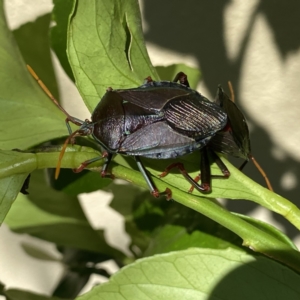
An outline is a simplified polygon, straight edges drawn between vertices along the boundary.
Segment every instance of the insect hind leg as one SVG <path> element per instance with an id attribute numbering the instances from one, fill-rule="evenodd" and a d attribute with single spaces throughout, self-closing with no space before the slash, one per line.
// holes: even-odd
<path id="1" fill-rule="evenodd" d="M 191 185 L 191 187 L 189 190 L 190 194 L 195 188 L 199 191 L 203 193 L 207 193 L 211 192 L 211 178 L 229 178 L 230 174 L 229 170 L 216 153 L 206 148 L 201 149 L 201 154 L 200 173 L 193 179 L 188 173 L 183 164 L 184 163 L 176 162 L 168 166 L 164 171 L 164 172 L 159 175 L 161 177 L 165 177 L 173 168 L 177 168 L 180 172 Z M 213 157 L 214 161 L 217 165 L 223 174 L 224 175 L 211 175 L 210 166 L 208 155 L 208 151 Z M 200 185 L 198 182 L 201 180 Z"/>

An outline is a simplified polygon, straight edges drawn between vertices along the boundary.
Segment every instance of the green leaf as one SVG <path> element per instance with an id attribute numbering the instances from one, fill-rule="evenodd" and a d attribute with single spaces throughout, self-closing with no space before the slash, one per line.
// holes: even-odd
<path id="1" fill-rule="evenodd" d="M 61 111 L 51 102 L 28 72 L 26 68 L 25 63 L 19 51 L 12 34 L 7 27 L 3 11 L 3 7 L 1 5 L 0 10 L 0 86 L 1 93 L 0 98 L 0 110 L 2 114 L 0 121 L 1 134 L 0 135 L 0 149 L 7 150 L 15 148 L 24 149 L 51 139 L 65 135 L 67 132 L 63 121 L 65 117 Z"/>
<path id="2" fill-rule="evenodd" d="M 73 218 L 77 220 L 86 222 L 86 218 L 84 214 L 76 196 L 69 196 L 62 192 L 56 191 L 49 187 L 46 181 L 46 176 L 42 170 L 37 170 L 32 173 L 31 176 L 30 192 L 27 198 L 31 203 L 31 204 L 36 206 L 43 211 L 47 212 L 51 214 L 63 217 L 69 218 Z"/>
<path id="3" fill-rule="evenodd" d="M 50 14 L 46 14 L 46 15 L 39 17 L 33 22 L 29 22 L 23 25 L 17 29 L 13 31 L 13 34 L 25 63 L 30 65 L 40 77 L 51 92 L 57 99 L 58 95 L 58 88 L 56 82 L 51 56 L 49 38 L 49 29 L 51 18 Z"/>
<path id="4" fill-rule="evenodd" d="M 63 121 L 65 117 L 51 102 L 33 79 L 26 69 L 24 59 L 33 66 L 42 77 L 53 93 L 57 96 L 57 90 L 51 61 L 48 37 L 48 31 L 50 20 L 50 16 L 46 15 L 39 18 L 34 22 L 25 24 L 18 29 L 14 31 L 14 35 L 10 32 L 5 21 L 2 2 L 1 0 L 0 15 L 0 88 L 1 92 L 0 99 L 0 110 L 2 114 L 0 121 L 1 132 L 0 137 L 0 150 L 16 148 L 25 149 L 37 144 L 66 134 L 67 132 Z M 17 195 L 27 175 L 32 171 L 20 168 L 17 176 L 5 175 L 10 178 L 1 179 L 0 210 L 0 223 L 2 222 L 7 212 Z M 19 163 L 26 162 L 26 158 L 19 156 Z M 14 168 L 16 165 L 6 165 L 6 170 Z M 15 37 L 22 52 L 21 55 L 14 37 Z M 1 159 L 1 164 L 9 161 Z"/>
<path id="5" fill-rule="evenodd" d="M 300 299 L 299 275 L 278 263 L 263 257 L 254 257 L 239 251 L 229 249 L 225 250 L 197 249 L 192 249 L 160 255 L 139 260 L 123 269 L 111 277 L 110 281 L 94 288 L 86 294 L 76 299 L 82 300 L 99 299 L 103 300 L 120 299 L 137 300 L 150 299 L 178 300 L 187 299 L 191 300 L 212 299 L 232 300 L 275 299 Z"/>
<path id="6" fill-rule="evenodd" d="M 237 247 L 241 250 L 242 240 L 236 235 L 217 223 L 198 213 L 173 201 L 168 202 L 162 197 L 158 199 L 153 198 L 147 191 L 142 193 L 139 188 L 129 185 L 120 185 L 113 183 L 106 189 L 112 191 L 114 196 L 110 206 L 122 214 L 125 218 L 125 224 L 126 232 L 131 236 L 131 249 L 137 257 L 142 257 L 177 250 L 182 250 L 191 247 L 199 247 L 223 249 L 227 247 Z"/>
<path id="7" fill-rule="evenodd" d="M 273 236 L 279 240 L 280 241 L 287 244 L 288 245 L 292 248 L 296 250 L 298 250 L 298 249 L 294 243 L 282 232 L 275 227 L 269 224 L 251 217 L 243 215 L 236 213 L 232 213 L 234 214 L 252 225 Z"/>
<path id="8" fill-rule="evenodd" d="M 159 205 L 163 203 L 167 204 L 164 197 L 160 199 L 156 199 L 147 191 L 132 185 L 113 183 L 105 189 L 113 193 L 113 198 L 110 204 L 110 206 L 124 216 L 125 220 L 125 226 L 126 232 L 131 236 L 131 243 L 130 248 L 132 252 L 136 257 L 140 257 L 148 247 L 151 240 L 150 237 L 153 230 L 158 226 L 160 226 L 164 215 L 163 208 Z"/>
<path id="9" fill-rule="evenodd" d="M 62 169 L 60 172 L 60 176 L 56 181 L 54 176 L 55 170 L 53 169 L 48 170 L 49 175 L 49 179 L 52 187 L 65 193 L 69 195 L 76 196 L 82 193 L 88 193 L 105 188 L 108 185 L 112 182 L 112 178 L 102 178 L 100 172 L 92 172 L 84 170 L 79 173 L 75 173 L 70 169 Z"/>
<path id="10" fill-rule="evenodd" d="M 90 226 L 82 210 L 76 197 L 70 197 L 61 192 L 57 192 L 47 186 L 42 171 L 32 172 L 30 192 L 29 196 L 22 195 L 20 194 L 6 217 L 5 222 L 13 231 L 20 233 L 27 233 L 37 237 L 63 246 L 67 246 L 106 254 L 113 257 L 123 258 L 124 256 L 121 252 L 109 246 L 106 242 L 102 230 L 95 231 Z"/>
<path id="11" fill-rule="evenodd" d="M 167 253 L 173 251 L 184 250 L 192 247 L 205 248 L 220 249 L 224 249 L 230 247 L 235 247 L 238 249 L 235 245 L 227 241 L 226 240 L 226 236 L 215 236 L 216 232 L 207 233 L 199 230 L 195 230 L 189 233 L 186 228 L 182 226 L 166 225 L 155 232 L 151 240 L 147 249 L 143 255 L 144 257 L 153 255 L 161 253 Z M 223 229 L 223 234 L 225 233 Z"/>
<path id="12" fill-rule="evenodd" d="M 67 34 L 69 18 L 71 12 L 73 8 L 74 0 L 53 0 L 54 7 L 52 13 L 52 18 L 57 24 L 51 28 L 50 33 L 50 37 L 51 45 L 60 62 L 61 66 L 62 66 L 66 73 L 72 81 L 75 81 L 68 59 L 66 51 L 67 49 Z"/>
<path id="13" fill-rule="evenodd" d="M 28 174 L 19 174 L 21 175 L 12 176 L 1 179 L 0 180 L 0 225 L 1 225 L 5 218 L 14 201 L 18 195 L 21 188 Z"/>
<path id="14" fill-rule="evenodd" d="M 49 251 L 45 251 L 47 250 L 36 245 L 26 241 L 25 241 L 21 243 L 22 249 L 24 250 L 26 254 L 37 259 L 45 261 L 60 262 L 62 262 L 62 259 L 57 258 L 57 256 L 55 256 L 51 253 L 50 255 Z"/>
<path id="15" fill-rule="evenodd" d="M 118 212 L 126 218 L 130 216 L 136 206 L 135 202 L 140 199 L 142 199 L 141 201 L 145 200 L 146 195 L 149 196 L 149 193 L 145 194 L 145 190 L 136 186 L 129 184 L 121 184 L 116 182 L 112 182 L 105 190 L 109 192 L 112 192 L 113 196 L 113 198 L 111 202 L 110 203 L 110 207 L 117 211 Z M 153 201 L 157 200 L 152 197 L 151 197 Z"/>
<path id="16" fill-rule="evenodd" d="M 92 112 L 105 92 L 108 87 L 119 88 L 127 88 L 139 86 L 148 75 L 154 79 L 158 79 L 157 73 L 151 65 L 146 48 L 144 44 L 138 2 L 135 0 L 121 1 L 92 0 L 87 2 L 83 1 L 77 1 L 69 27 L 68 42 L 68 55 L 77 86 L 89 110 Z"/>
<path id="17" fill-rule="evenodd" d="M 188 76 L 188 80 L 191 87 L 191 88 L 196 89 L 201 77 L 201 73 L 200 73 L 199 69 L 194 68 L 188 66 L 184 64 L 172 64 L 174 65 L 166 66 L 156 66 L 155 68 L 159 76 L 162 80 L 172 81 L 179 72 L 183 72 Z"/>

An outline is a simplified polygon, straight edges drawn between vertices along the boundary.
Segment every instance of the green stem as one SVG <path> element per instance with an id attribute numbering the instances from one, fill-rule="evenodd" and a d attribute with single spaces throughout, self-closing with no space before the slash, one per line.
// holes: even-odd
<path id="1" fill-rule="evenodd" d="M 57 148 L 59 149 L 53 150 L 56 152 L 47 152 L 31 153 L 11 151 L 0 151 L 3 158 L 0 164 L 0 179 L 11 176 L 17 174 L 30 173 L 36 169 L 55 168 L 58 160 L 61 147 Z M 99 152 L 96 151 L 91 148 L 84 147 L 78 146 L 68 146 L 64 156 L 62 160 L 61 167 L 64 168 L 74 168 L 78 167 L 81 163 L 87 160 L 94 158 L 95 156 L 99 156 Z M 102 161 L 100 161 L 95 164 L 91 164 L 90 167 L 92 168 L 96 165 L 102 165 Z"/>

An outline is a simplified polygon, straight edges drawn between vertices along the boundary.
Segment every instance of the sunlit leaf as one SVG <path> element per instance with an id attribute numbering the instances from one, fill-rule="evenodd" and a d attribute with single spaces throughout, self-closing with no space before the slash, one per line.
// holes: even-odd
<path id="1" fill-rule="evenodd" d="M 0 149 L 5 150 L 9 150 L 15 148 L 24 149 L 48 140 L 65 135 L 67 134 L 64 122 L 65 117 L 48 98 L 30 75 L 26 68 L 26 64 L 19 51 L 13 36 L 7 27 L 2 6 L 0 12 L 0 86 L 1 93 L 0 98 L 0 110 L 2 114 L 0 121 L 1 134 L 0 135 Z"/>
<path id="2" fill-rule="evenodd" d="M 169 253 L 139 260 L 123 269 L 111 277 L 110 281 L 94 288 L 83 296 L 76 298 L 81 300 L 98 299 L 104 300 L 119 299 L 137 300 L 150 299 L 178 300 L 187 299 L 191 300 L 218 299 L 226 300 L 239 299 L 247 300 L 258 299 L 282 299 L 297 300 L 300 296 L 299 275 L 278 263 L 263 257 L 254 257 L 239 251 L 230 249 L 223 251 L 219 251 L 208 249 L 197 249 L 193 248 L 188 250 Z"/>
<path id="3" fill-rule="evenodd" d="M 93 0 L 88 2 L 78 1 L 69 25 L 68 55 L 73 72 L 76 80 L 76 84 L 89 110 L 93 111 L 96 106 L 108 87 L 117 88 L 126 88 L 139 86 L 147 76 L 151 76 L 154 80 L 158 78 L 157 74 L 150 62 L 147 51 L 144 44 L 138 3 L 136 0 L 118 1 Z"/>

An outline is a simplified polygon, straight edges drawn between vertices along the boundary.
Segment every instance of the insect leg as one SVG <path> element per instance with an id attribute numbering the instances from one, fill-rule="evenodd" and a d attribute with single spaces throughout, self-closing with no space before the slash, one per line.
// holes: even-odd
<path id="1" fill-rule="evenodd" d="M 201 154 L 200 169 L 201 179 L 200 177 L 201 183 L 201 189 L 199 189 L 199 183 L 198 185 L 197 181 L 193 180 L 194 184 L 192 184 L 192 186 L 189 192 L 191 192 L 192 187 L 194 187 L 200 191 L 209 192 L 211 191 L 211 170 L 209 161 L 208 152 L 206 147 L 204 147 L 204 148 L 200 150 Z"/>
<path id="2" fill-rule="evenodd" d="M 169 173 L 172 168 L 178 168 L 181 173 L 192 186 L 189 190 L 191 193 L 195 188 L 201 192 L 211 192 L 211 178 L 227 178 L 230 176 L 230 172 L 226 166 L 215 152 L 211 151 L 205 147 L 201 151 L 200 174 L 193 179 L 188 173 L 184 167 L 182 163 L 177 162 L 172 164 L 168 166 L 162 174 L 160 174 L 160 177 L 164 177 Z M 223 174 L 224 175 L 211 175 L 210 162 L 209 163 L 208 151 L 210 151 L 211 155 Z M 197 183 L 201 180 L 201 184 Z"/>
<path id="3" fill-rule="evenodd" d="M 89 165 L 92 163 L 102 159 L 104 157 L 100 156 L 98 157 L 97 157 L 87 160 L 80 164 L 80 166 L 74 169 L 73 170 L 74 173 L 78 173 L 82 171 Z"/>
<path id="4" fill-rule="evenodd" d="M 70 135 L 72 134 L 72 130 L 70 125 L 69 122 L 73 123 L 79 126 L 83 125 L 84 122 L 81 120 L 74 117 L 73 116 L 71 120 L 68 116 L 65 120 L 66 126 Z M 75 123 L 76 122 L 78 123 Z"/>
<path id="5" fill-rule="evenodd" d="M 104 151 L 102 156 L 100 157 L 102 158 L 106 158 L 106 160 L 103 165 L 102 168 L 101 173 L 101 177 L 106 178 L 110 178 L 114 179 L 114 175 L 110 173 L 107 172 L 108 168 L 113 156 L 112 154 L 105 151 Z"/>
<path id="6" fill-rule="evenodd" d="M 177 73 L 177 74 L 173 80 L 173 82 L 178 82 L 179 80 L 180 84 L 186 85 L 184 86 L 190 87 L 189 83 L 187 79 L 187 75 L 185 73 L 181 72 Z"/>
<path id="7" fill-rule="evenodd" d="M 175 168 L 179 168 L 178 169 L 185 178 L 192 186 L 189 191 L 191 192 L 195 188 L 201 192 L 209 192 L 211 189 L 210 184 L 211 178 L 210 167 L 208 157 L 208 155 L 205 149 L 201 150 L 202 153 L 200 166 L 202 177 L 198 176 L 197 175 L 196 180 L 191 177 L 185 169 L 183 164 L 178 162 L 172 164 L 167 167 L 162 174 L 158 175 L 162 177 L 166 176 L 169 173 L 171 169 Z M 201 184 L 198 184 L 198 182 L 201 178 Z"/>
<path id="8" fill-rule="evenodd" d="M 242 171 L 245 166 L 248 162 L 248 160 L 245 160 L 239 168 L 240 171 Z"/>
<path id="9" fill-rule="evenodd" d="M 167 200 L 170 200 L 172 196 L 172 194 L 171 190 L 167 188 L 165 191 L 165 192 L 160 193 L 147 173 L 147 172 L 139 157 L 137 156 L 135 156 L 135 158 L 137 165 L 145 180 L 149 188 L 150 192 L 153 196 L 157 198 L 161 195 L 166 195 Z"/>
<path id="10" fill-rule="evenodd" d="M 100 156 L 87 160 L 82 163 L 81 163 L 79 167 L 75 169 L 73 169 L 73 172 L 78 173 L 85 169 L 88 165 L 104 158 L 106 158 L 106 160 L 102 167 L 101 173 L 101 177 L 113 178 L 115 177 L 111 174 L 107 173 L 107 170 L 112 158 L 112 155 L 106 152 L 104 152 L 102 156 Z"/>
<path id="11" fill-rule="evenodd" d="M 187 181 L 193 185 L 196 183 L 198 186 L 197 181 L 201 180 L 200 179 L 200 178 L 195 182 L 193 178 L 189 175 L 184 166 L 183 163 L 177 162 L 175 163 L 173 163 L 166 168 L 163 173 L 162 173 L 158 176 L 161 177 L 161 178 L 167 176 L 171 169 L 176 168 L 180 171 L 180 173 L 184 176 Z M 201 191 L 204 191 L 201 188 L 200 184 L 198 188 L 202 190 Z"/>
<path id="12" fill-rule="evenodd" d="M 205 148 L 200 152 L 202 152 L 201 161 L 201 173 L 193 179 L 196 183 L 197 182 L 201 179 L 201 184 L 202 186 L 204 182 L 205 183 L 209 185 L 209 187 L 208 191 L 210 191 L 210 183 L 212 178 L 225 178 L 225 179 L 229 178 L 230 174 L 230 172 L 227 167 L 220 158 L 215 152 L 206 148 Z M 208 155 L 208 151 L 212 157 L 213 155 L 213 159 L 215 163 L 216 163 L 223 175 L 211 175 L 209 160 Z M 196 186 L 192 186 L 189 190 L 190 194 Z M 208 170 L 209 168 L 209 172 L 208 174 Z M 202 177 L 205 176 L 204 178 Z"/>
<path id="13" fill-rule="evenodd" d="M 28 65 L 27 64 L 27 68 L 30 73 L 32 76 L 37 82 L 42 89 L 54 104 L 67 116 L 66 122 L 70 121 L 76 125 L 81 126 L 84 122 L 68 114 L 65 109 L 61 106 L 57 100 L 48 89 L 45 85 L 32 68 Z M 70 135 L 72 132 L 69 125 L 67 125 Z"/>
<path id="14" fill-rule="evenodd" d="M 220 170 L 223 174 L 224 175 L 213 175 L 210 177 L 215 178 L 228 178 L 230 176 L 230 172 L 227 167 L 220 158 L 214 151 L 210 151 L 210 153 L 213 157 L 215 163 L 216 163 Z"/>

